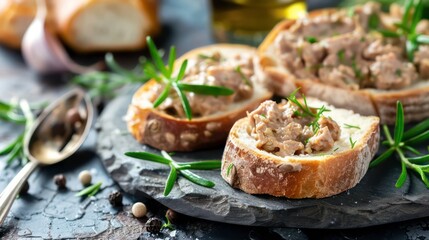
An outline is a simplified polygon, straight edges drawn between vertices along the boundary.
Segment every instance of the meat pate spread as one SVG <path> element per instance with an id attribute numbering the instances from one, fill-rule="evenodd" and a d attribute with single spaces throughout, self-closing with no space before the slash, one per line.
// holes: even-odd
<path id="1" fill-rule="evenodd" d="M 282 66 L 286 68 L 298 79 L 309 79 L 335 86 L 348 89 L 374 88 L 387 90 L 392 89 L 400 89 L 408 86 L 420 79 L 427 79 L 429 75 L 429 47 L 421 45 L 415 53 L 413 63 L 408 60 L 405 51 L 406 38 L 385 38 L 379 32 L 371 30 L 372 18 L 376 18 L 377 29 L 391 29 L 395 27 L 393 23 L 400 21 L 401 16 L 397 16 L 393 13 L 382 13 L 378 3 L 371 2 L 350 11 L 341 10 L 331 13 L 297 20 L 289 29 L 280 32 L 274 41 L 274 53 Z M 418 33 L 425 33 L 429 31 L 429 24 L 428 20 L 422 20 L 416 28 Z"/>
<path id="2" fill-rule="evenodd" d="M 335 142 L 340 138 L 341 131 L 339 125 L 332 119 L 327 117 L 321 116 L 317 119 L 311 116 L 306 116 L 301 112 L 300 108 L 290 101 L 283 101 L 278 104 L 273 101 L 269 100 L 264 102 L 255 110 L 248 114 L 249 125 L 247 131 L 250 136 L 256 140 L 256 147 L 260 149 L 281 157 L 315 153 L 329 150 L 333 147 Z M 317 130 L 313 127 L 317 124 Z M 318 109 L 311 109 L 316 112 Z"/>
<path id="3" fill-rule="evenodd" d="M 218 51 L 207 54 L 200 54 L 189 60 L 187 69 L 184 77 L 181 82 L 189 84 L 194 84 L 216 86 L 222 86 L 234 90 L 234 94 L 227 96 L 213 96 L 196 94 L 192 92 L 185 93 L 190 105 L 194 117 L 201 117 L 225 110 L 230 104 L 248 99 L 253 95 L 253 87 L 252 83 L 255 77 L 253 59 L 250 55 L 223 55 Z M 159 109 L 175 117 L 184 118 L 185 114 L 178 95 L 172 90 L 169 96 L 159 107 Z M 157 88 L 153 90 L 159 95 L 163 89 L 161 85 Z"/>

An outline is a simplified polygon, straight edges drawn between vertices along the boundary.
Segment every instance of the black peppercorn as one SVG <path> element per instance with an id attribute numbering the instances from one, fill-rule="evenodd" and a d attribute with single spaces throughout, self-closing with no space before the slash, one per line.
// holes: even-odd
<path id="1" fill-rule="evenodd" d="M 24 195 L 28 193 L 29 188 L 29 184 L 27 180 L 26 180 L 22 186 L 20 190 L 19 195 Z"/>
<path id="2" fill-rule="evenodd" d="M 66 186 L 66 179 L 64 175 L 62 174 L 58 174 L 54 176 L 54 182 L 58 187 L 59 188 L 64 189 Z"/>
<path id="3" fill-rule="evenodd" d="M 110 193 L 108 200 L 109 199 L 110 204 L 114 207 L 122 206 L 122 203 L 123 197 L 121 193 L 117 191 Z"/>
<path id="4" fill-rule="evenodd" d="M 159 219 L 155 217 L 148 219 L 146 223 L 146 230 L 151 233 L 159 233 L 161 229 L 162 225 L 162 221 Z"/>
<path id="5" fill-rule="evenodd" d="M 175 224 L 179 221 L 180 215 L 180 214 L 176 212 L 171 209 L 168 209 L 166 213 L 166 217 L 171 223 Z"/>

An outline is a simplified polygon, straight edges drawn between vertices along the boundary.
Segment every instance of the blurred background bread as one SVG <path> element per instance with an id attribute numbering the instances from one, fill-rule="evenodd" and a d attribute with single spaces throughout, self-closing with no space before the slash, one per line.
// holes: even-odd
<path id="1" fill-rule="evenodd" d="M 145 47 L 145 37 L 149 35 L 154 35 L 159 31 L 158 6 L 159 1 L 155 0 L 48 0 L 49 15 L 48 19 L 48 23 L 52 28 L 71 49 L 81 52 L 106 51 L 135 50 Z M 0 43 L 13 48 L 20 48 L 22 37 L 35 15 L 37 10 L 36 0 L 0 0 Z"/>

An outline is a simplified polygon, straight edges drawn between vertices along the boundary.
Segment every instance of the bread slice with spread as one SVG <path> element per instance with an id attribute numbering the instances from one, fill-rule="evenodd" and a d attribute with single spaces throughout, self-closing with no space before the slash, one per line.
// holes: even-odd
<path id="1" fill-rule="evenodd" d="M 331 196 L 347 190 L 355 186 L 364 176 L 371 160 L 377 152 L 379 144 L 379 118 L 362 116 L 350 110 L 336 108 L 316 99 L 308 99 L 307 101 L 299 100 L 277 103 L 267 100 L 245 118 L 239 120 L 232 128 L 223 154 L 221 175 L 230 185 L 251 194 L 267 194 L 280 197 L 295 198 L 321 198 Z"/>
<path id="2" fill-rule="evenodd" d="M 394 6 L 389 14 L 381 11 L 379 4 L 371 2 L 348 10 L 342 9 L 332 9 L 320 10 L 309 13 L 307 17 L 297 20 L 287 20 L 278 24 L 271 32 L 260 46 L 258 51 L 263 72 L 268 78 L 275 93 L 281 96 L 286 96 L 299 86 L 305 95 L 317 98 L 339 107 L 350 109 L 365 115 L 379 115 L 382 123 L 393 124 L 395 119 L 396 101 L 400 101 L 404 104 L 405 120 L 409 122 L 421 120 L 429 116 L 429 82 L 425 80 L 429 78 L 429 46 L 421 43 L 412 55 L 407 51 L 406 40 L 403 36 L 395 37 L 386 37 L 382 32 L 394 32 L 398 27 L 397 23 L 401 21 L 401 12 Z M 421 19 L 416 28 L 417 34 L 429 34 L 429 21 Z"/>
<path id="3" fill-rule="evenodd" d="M 192 111 L 192 120 L 187 118 L 178 95 L 171 91 L 167 99 L 155 109 L 153 104 L 163 90 L 163 85 L 155 80 L 151 80 L 142 86 L 134 95 L 127 114 L 128 129 L 139 142 L 167 151 L 191 151 L 216 147 L 225 143 L 229 131 L 235 121 L 245 116 L 247 111 L 253 111 L 262 101 L 272 98 L 272 93 L 266 89 L 262 79 L 257 76 L 254 69 L 254 58 L 257 49 L 248 46 L 229 44 L 216 44 L 192 50 L 175 61 L 175 66 L 180 66 L 186 59 L 188 62 L 184 77 L 179 83 L 194 84 L 203 84 L 230 88 L 234 93 L 228 96 L 214 96 L 202 95 L 191 92 L 185 93 Z"/>

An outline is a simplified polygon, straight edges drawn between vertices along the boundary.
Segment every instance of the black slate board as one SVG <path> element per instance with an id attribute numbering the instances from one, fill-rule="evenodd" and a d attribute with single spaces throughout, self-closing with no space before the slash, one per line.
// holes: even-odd
<path id="1" fill-rule="evenodd" d="M 117 98 L 106 107 L 97 125 L 99 131 L 97 149 L 108 172 L 124 191 L 131 194 L 149 196 L 166 206 L 187 215 L 208 220 L 244 225 L 280 227 L 317 228 L 328 228 L 335 229 L 363 227 L 395 222 L 429 216 L 429 192 L 413 173 L 401 189 L 396 189 L 394 185 L 400 173 L 400 164 L 394 159 L 375 169 L 370 169 L 364 178 L 355 188 L 335 196 L 323 199 L 315 199 L 293 200 L 262 195 L 258 196 L 247 194 L 239 190 L 231 188 L 221 177 L 218 170 L 210 171 L 194 171 L 215 182 L 216 186 L 212 189 L 201 187 L 179 177 L 174 188 L 168 197 L 163 196 L 164 183 L 168 174 L 168 170 L 165 166 L 155 163 L 129 158 L 122 154 L 127 151 L 148 151 L 158 153 L 157 150 L 140 144 L 127 132 L 126 124 L 123 119 L 132 95 L 125 95 Z M 179 161 L 214 159 L 221 159 L 222 149 L 175 154 L 174 158 Z"/>

